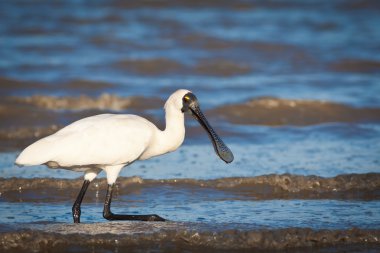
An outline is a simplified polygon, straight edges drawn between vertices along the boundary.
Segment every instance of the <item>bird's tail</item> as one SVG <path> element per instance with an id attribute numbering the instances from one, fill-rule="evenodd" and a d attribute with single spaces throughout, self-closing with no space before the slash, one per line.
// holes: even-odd
<path id="1" fill-rule="evenodd" d="M 50 145 L 45 145 L 50 141 L 45 138 L 44 138 L 32 144 L 23 150 L 18 156 L 15 161 L 15 165 L 22 166 L 26 166 L 39 165 L 44 164 L 51 160 L 53 156 L 52 157 L 53 150 Z"/>

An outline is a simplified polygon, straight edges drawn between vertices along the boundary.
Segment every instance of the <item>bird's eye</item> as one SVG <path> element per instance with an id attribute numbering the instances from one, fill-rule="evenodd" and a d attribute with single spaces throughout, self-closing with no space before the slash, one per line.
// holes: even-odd
<path id="1" fill-rule="evenodd" d="M 187 95 L 185 95 L 184 98 L 185 101 L 189 101 L 190 99 L 191 98 Z"/>

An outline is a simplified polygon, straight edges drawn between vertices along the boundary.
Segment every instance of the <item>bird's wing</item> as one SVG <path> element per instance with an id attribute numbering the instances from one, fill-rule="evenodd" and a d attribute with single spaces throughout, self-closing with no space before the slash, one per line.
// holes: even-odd
<path id="1" fill-rule="evenodd" d="M 145 119 L 138 116 L 132 115 L 103 114 L 83 119 L 75 122 L 71 124 L 52 135 L 44 138 L 32 144 L 24 150 L 16 161 L 17 164 L 31 165 L 42 164 L 52 161 L 56 162 L 60 166 L 67 167 L 91 165 L 120 164 L 132 162 L 138 158 L 148 145 L 155 130 L 155 126 L 150 122 Z"/>

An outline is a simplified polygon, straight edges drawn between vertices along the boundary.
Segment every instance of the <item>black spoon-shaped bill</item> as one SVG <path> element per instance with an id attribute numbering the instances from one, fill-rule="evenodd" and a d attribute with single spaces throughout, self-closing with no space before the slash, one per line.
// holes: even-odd
<path id="1" fill-rule="evenodd" d="M 224 143 L 216 133 L 209 123 L 208 122 L 206 118 L 200 109 L 199 106 L 194 103 L 193 104 L 189 106 L 190 112 L 191 111 L 193 116 L 201 125 L 206 131 L 208 134 L 212 142 L 214 149 L 216 153 L 221 159 L 227 163 L 231 163 L 234 159 L 233 153 L 231 151 Z"/>

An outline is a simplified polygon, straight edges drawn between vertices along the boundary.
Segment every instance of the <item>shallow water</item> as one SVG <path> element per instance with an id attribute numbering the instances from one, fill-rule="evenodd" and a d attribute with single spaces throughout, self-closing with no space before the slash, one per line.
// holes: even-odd
<path id="1" fill-rule="evenodd" d="M 232 228 L 248 227 L 255 228 L 267 228 L 274 229 L 294 227 L 317 229 L 348 229 L 354 227 L 365 229 L 380 229 L 380 220 L 378 213 L 380 206 L 380 200 L 365 201 L 349 200 L 265 200 L 257 201 L 253 198 L 241 196 L 238 192 L 225 192 L 221 190 L 172 187 L 165 187 L 145 188 L 130 192 L 126 195 L 116 197 L 113 202 L 113 212 L 120 213 L 140 214 L 155 213 L 171 221 L 180 222 L 199 222 L 209 224 L 228 224 Z M 1 223 L 6 224 L 37 222 L 57 222 L 72 223 L 71 209 L 72 205 L 71 200 L 45 200 L 35 196 L 34 201 L 23 202 L 23 195 L 36 195 L 38 193 L 33 192 L 20 193 L 18 201 L 14 202 L 0 202 L 0 210 L 2 214 Z M 100 222 L 107 222 L 102 218 L 103 200 L 105 196 L 105 189 L 95 192 L 95 203 L 83 203 L 81 222 L 87 223 Z"/>
<path id="2" fill-rule="evenodd" d="M 104 252 L 118 252 L 115 241 L 102 233 L 92 241 L 87 238 L 93 229 L 121 232 L 123 228 L 140 237 L 118 237 L 123 248 L 138 252 L 140 246 L 147 250 L 202 252 L 224 249 L 244 250 L 255 249 L 271 250 L 288 248 L 317 249 L 321 252 L 337 251 L 341 245 L 348 252 L 376 252 L 368 242 L 378 244 L 380 225 L 379 206 L 380 138 L 380 21 L 378 1 L 339 1 L 329 2 L 292 0 L 286 1 L 202 1 L 153 1 L 135 2 L 98 0 L 89 2 L 72 0 L 61 2 L 0 1 L 0 182 L 0 227 L 3 250 L 28 251 L 23 245 L 29 245 L 37 250 L 93 251 L 97 246 Z M 65 170 L 51 170 L 43 166 L 17 167 L 13 164 L 18 153 L 29 144 L 80 118 L 100 113 L 135 113 L 148 118 L 162 128 L 164 115 L 161 109 L 166 98 L 177 88 L 188 88 L 196 94 L 208 119 L 234 153 L 235 161 L 227 166 L 218 159 L 204 131 L 188 116 L 185 144 L 175 152 L 143 162 L 136 162 L 121 172 L 122 177 L 139 176 L 120 180 L 113 208 L 119 212 L 144 213 L 156 212 L 172 221 L 155 230 L 153 225 L 138 223 L 106 223 L 101 215 L 105 188 L 104 172 L 90 188 L 82 207 L 83 235 L 90 244 L 73 245 L 71 219 L 71 206 L 81 185 L 81 174 Z M 149 234 L 151 228 L 158 234 Z"/>

